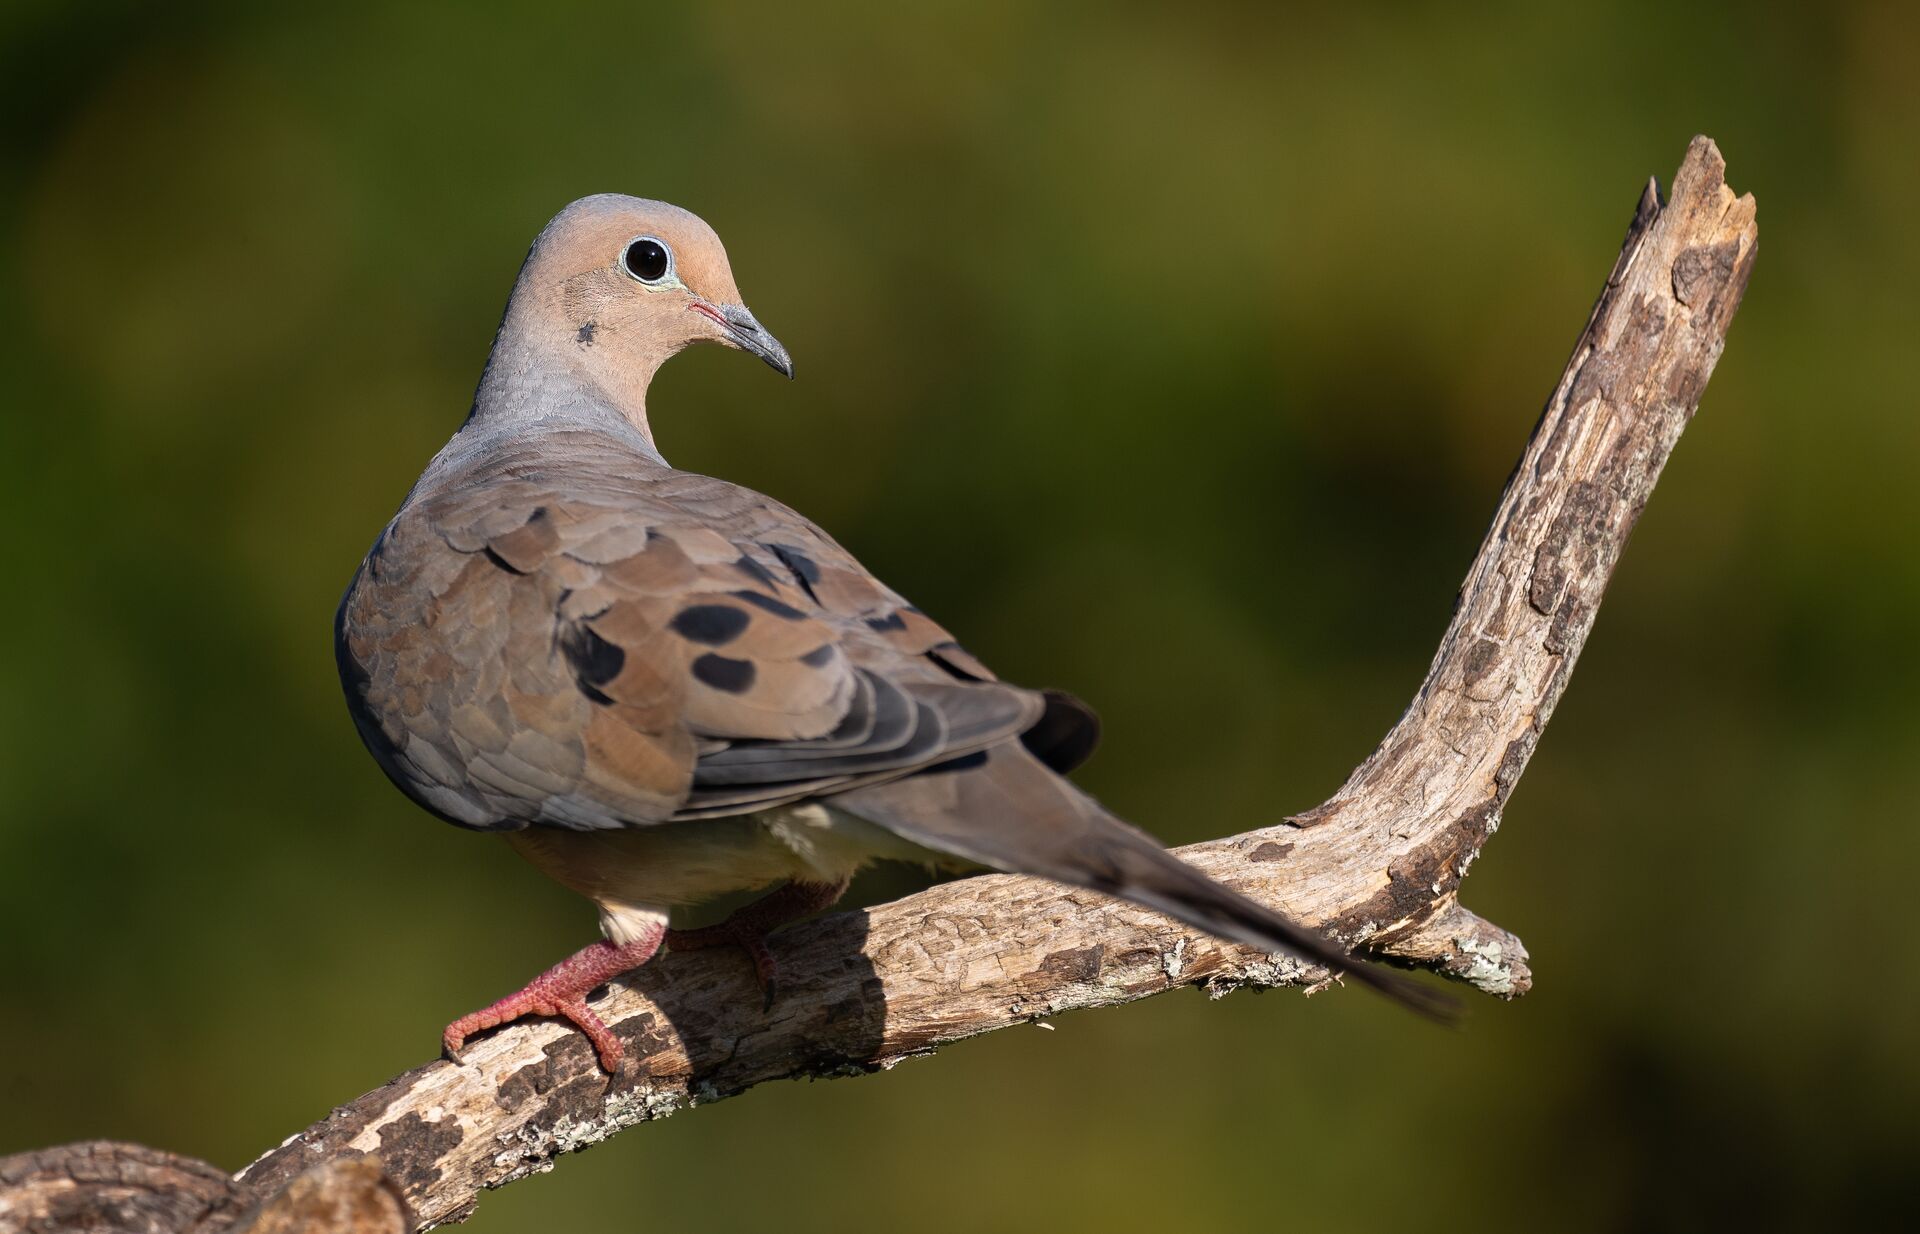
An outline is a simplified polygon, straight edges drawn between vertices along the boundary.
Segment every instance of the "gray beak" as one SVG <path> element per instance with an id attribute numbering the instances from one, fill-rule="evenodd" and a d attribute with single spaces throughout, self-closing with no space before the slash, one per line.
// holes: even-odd
<path id="1" fill-rule="evenodd" d="M 737 347 L 757 356 L 777 372 L 791 379 L 794 374 L 792 362 L 787 349 L 760 324 L 751 312 L 741 305 L 718 305 L 715 316 Z"/>

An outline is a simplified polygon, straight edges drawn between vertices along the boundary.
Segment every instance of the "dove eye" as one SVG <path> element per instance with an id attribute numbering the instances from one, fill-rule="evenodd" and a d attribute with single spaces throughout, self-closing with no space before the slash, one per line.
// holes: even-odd
<path id="1" fill-rule="evenodd" d="M 642 237 L 630 242 L 622 256 L 622 265 L 628 274 L 642 283 L 652 284 L 659 282 L 668 276 L 672 269 L 672 255 L 664 243 L 652 237 Z"/>

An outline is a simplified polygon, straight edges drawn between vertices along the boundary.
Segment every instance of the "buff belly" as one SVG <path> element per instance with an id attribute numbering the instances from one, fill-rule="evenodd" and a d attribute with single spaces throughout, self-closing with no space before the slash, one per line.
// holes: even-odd
<path id="1" fill-rule="evenodd" d="M 755 814 L 599 831 L 531 827 L 506 836 L 517 852 L 560 884 L 596 902 L 605 936 L 622 945 L 652 924 L 663 922 L 671 909 L 697 905 L 723 895 L 793 881 L 839 883 L 875 860 L 900 860 L 929 865 L 952 865 L 952 859 L 912 844 L 875 825 L 816 802 L 772 808 Z"/>

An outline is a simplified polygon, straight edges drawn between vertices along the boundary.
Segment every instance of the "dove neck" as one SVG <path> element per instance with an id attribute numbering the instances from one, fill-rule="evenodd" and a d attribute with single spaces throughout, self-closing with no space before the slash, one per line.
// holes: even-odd
<path id="1" fill-rule="evenodd" d="M 638 436 L 647 455 L 664 463 L 652 435 L 645 408 L 646 391 L 659 362 L 628 363 L 620 371 L 606 372 L 567 349 L 582 350 L 571 339 L 556 345 L 516 326 L 510 308 L 480 381 L 468 423 L 477 430 L 569 422 Z"/>

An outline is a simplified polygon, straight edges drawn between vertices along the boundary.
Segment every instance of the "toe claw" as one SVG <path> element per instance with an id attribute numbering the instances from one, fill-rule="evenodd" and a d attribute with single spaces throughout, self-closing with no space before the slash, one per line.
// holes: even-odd
<path id="1" fill-rule="evenodd" d="M 529 1016 L 560 1016 L 570 1021 L 589 1038 L 602 1065 L 611 1073 L 618 1071 L 624 1051 L 619 1041 L 587 1004 L 586 995 L 620 974 L 645 963 L 659 946 L 663 930 L 658 928 L 619 946 L 608 942 L 595 943 L 541 974 L 520 991 L 448 1025 L 442 1037 L 443 1055 L 456 1064 L 463 1063 L 462 1049 L 471 1035 Z"/>

